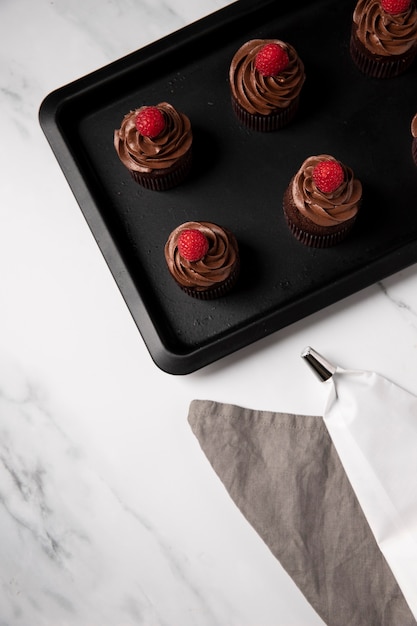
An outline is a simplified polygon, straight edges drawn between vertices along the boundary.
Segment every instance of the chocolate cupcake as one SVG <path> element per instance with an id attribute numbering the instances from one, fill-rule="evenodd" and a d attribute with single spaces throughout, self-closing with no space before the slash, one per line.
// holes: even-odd
<path id="1" fill-rule="evenodd" d="M 411 65 L 417 54 L 417 17 L 416 0 L 358 0 L 353 15 L 350 43 L 350 53 L 355 64 L 366 76 L 378 78 L 390 78 L 404 73 Z"/>
<path id="2" fill-rule="evenodd" d="M 351 168 L 343 164 L 330 155 L 323 154 L 316 156 L 310 156 L 303 162 L 299 170 L 292 178 L 284 194 L 283 203 L 284 214 L 289 227 L 294 236 L 303 244 L 317 248 L 326 248 L 337 244 L 343 240 L 351 230 L 355 222 L 362 198 L 362 186 L 360 181 L 356 179 Z"/>
<path id="3" fill-rule="evenodd" d="M 210 222 L 201 222 L 191 221 L 182 224 L 172 231 L 165 245 L 164 253 L 169 272 L 176 282 L 184 292 L 193 297 L 204 300 L 209 300 L 223 296 L 230 291 L 235 284 L 239 275 L 240 263 L 238 245 L 234 234 L 227 229 Z"/>
<path id="4" fill-rule="evenodd" d="M 143 106 L 125 115 L 120 128 L 114 131 L 114 146 L 121 161 L 126 167 L 135 181 L 147 189 L 161 191 L 169 189 L 182 183 L 189 173 L 192 165 L 192 146 L 193 138 L 190 120 L 185 114 L 178 111 L 169 103 L 163 102 L 155 106 Z"/>
<path id="5" fill-rule="evenodd" d="M 417 112 L 412 119 L 411 125 L 412 145 L 411 144 L 412 155 L 414 162 L 417 166 Z"/>
<path id="6" fill-rule="evenodd" d="M 298 109 L 301 89 L 305 81 L 304 65 L 293 46 L 278 39 L 254 39 L 248 41 L 241 46 L 234 55 L 230 65 L 229 74 L 232 107 L 239 121 L 252 130 L 259 131 L 275 131 L 289 124 L 294 117 Z"/>

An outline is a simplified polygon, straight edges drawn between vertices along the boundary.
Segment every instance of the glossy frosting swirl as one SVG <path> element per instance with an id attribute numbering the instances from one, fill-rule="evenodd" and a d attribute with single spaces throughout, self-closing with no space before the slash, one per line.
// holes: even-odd
<path id="1" fill-rule="evenodd" d="M 417 138 L 417 112 L 412 119 L 411 126 L 411 135 L 412 133 L 413 138 Z"/>
<path id="2" fill-rule="evenodd" d="M 379 0 L 358 0 L 353 15 L 353 21 L 357 28 L 356 33 L 357 37 L 370 52 L 377 55 L 387 56 L 400 55 L 405 53 L 412 47 L 417 45 L 417 9 L 414 0 L 412 0 L 408 9 L 400 14 L 392 15 L 384 11 Z"/>
<path id="3" fill-rule="evenodd" d="M 145 107 L 141 107 L 128 113 L 123 119 L 120 129 L 114 131 L 114 145 L 118 155 L 123 164 L 130 170 L 147 173 L 157 170 L 169 168 L 188 152 L 192 143 L 192 133 L 190 120 L 186 115 L 177 111 L 170 103 L 163 102 L 155 106 L 162 111 L 165 119 L 165 128 L 157 137 L 151 138 L 140 135 L 136 129 L 135 122 L 137 114 Z"/>
<path id="4" fill-rule="evenodd" d="M 341 163 L 345 176 L 344 181 L 334 192 L 328 193 L 321 192 L 314 183 L 312 175 L 313 169 L 322 160 L 337 160 L 329 155 L 323 154 L 321 155 L 308 157 L 295 175 L 292 182 L 292 190 L 293 200 L 299 212 L 318 226 L 332 226 L 348 220 L 356 216 L 362 195 L 362 186 L 359 180 L 355 179 L 353 172 L 350 168 Z"/>
<path id="5" fill-rule="evenodd" d="M 165 246 L 165 258 L 170 272 L 177 282 L 182 286 L 199 290 L 205 290 L 226 281 L 234 271 L 239 259 L 237 243 L 233 234 L 217 225 L 210 222 L 199 222 L 191 221 L 178 226 L 170 235 Z M 180 233 L 188 229 L 198 229 L 207 237 L 209 244 L 208 252 L 201 260 L 192 262 L 181 257 L 178 251 L 177 243 Z"/>
<path id="6" fill-rule="evenodd" d="M 289 44 L 277 39 L 253 39 L 242 45 L 235 54 L 231 62 L 229 73 L 230 86 L 233 96 L 246 111 L 253 114 L 267 115 L 279 108 L 285 108 L 298 97 L 305 80 L 304 66 L 295 49 Z M 260 49 L 268 43 L 277 43 L 285 49 L 289 58 L 289 65 L 276 76 L 268 77 L 262 75 L 255 68 L 255 58 Z"/>

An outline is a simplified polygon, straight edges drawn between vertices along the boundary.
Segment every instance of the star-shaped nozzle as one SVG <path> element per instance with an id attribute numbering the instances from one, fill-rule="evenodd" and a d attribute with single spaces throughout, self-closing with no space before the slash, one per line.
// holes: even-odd
<path id="1" fill-rule="evenodd" d="M 333 376 L 336 371 L 336 367 L 328 361 L 311 347 L 306 347 L 301 354 L 302 358 L 304 358 L 313 370 L 320 380 L 322 382 L 324 382 Z"/>

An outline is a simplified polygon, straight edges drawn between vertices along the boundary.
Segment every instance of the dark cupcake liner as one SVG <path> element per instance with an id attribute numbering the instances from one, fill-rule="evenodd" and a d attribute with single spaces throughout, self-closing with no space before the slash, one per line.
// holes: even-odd
<path id="1" fill-rule="evenodd" d="M 317 225 L 313 224 L 311 230 L 307 230 L 306 223 L 307 221 L 305 217 L 298 223 L 296 223 L 297 211 L 296 207 L 292 203 L 292 196 L 289 185 L 284 195 L 283 204 L 283 211 L 289 229 L 295 238 L 301 243 L 309 247 L 316 248 L 328 248 L 336 245 L 345 239 L 352 229 L 356 220 L 356 216 L 347 221 L 343 224 L 327 228 L 323 227 L 321 229 Z M 299 223 L 304 222 L 304 227 Z"/>
<path id="2" fill-rule="evenodd" d="M 165 170 L 158 170 L 148 173 L 144 173 L 132 170 L 129 171 L 133 179 L 139 184 L 147 189 L 155 191 L 164 191 L 177 186 L 185 180 L 189 174 L 192 164 L 192 153 L 190 149 L 177 163 L 170 168 Z"/>
<path id="3" fill-rule="evenodd" d="M 254 114 L 247 112 L 237 101 L 232 95 L 231 100 L 233 109 L 239 121 L 248 128 L 255 131 L 268 132 L 279 130 L 290 123 L 294 117 L 298 109 L 299 102 L 299 98 L 295 99 L 288 107 L 275 112 L 268 115 Z"/>
<path id="4" fill-rule="evenodd" d="M 394 77 L 404 73 L 410 67 L 417 55 L 417 45 L 404 54 L 396 56 L 389 56 L 375 55 L 369 52 L 362 43 L 356 36 L 356 29 L 353 28 L 350 39 L 350 55 L 355 64 L 360 71 L 369 77 L 385 79 Z"/>
<path id="5" fill-rule="evenodd" d="M 235 285 L 240 273 L 240 262 L 237 261 L 233 270 L 229 277 L 226 280 L 219 284 L 208 288 L 204 290 L 201 290 L 190 288 L 180 285 L 181 290 L 191 297 L 201 300 L 212 300 L 226 295 Z"/>
<path id="6" fill-rule="evenodd" d="M 328 248 L 337 245 L 347 237 L 353 226 L 353 222 L 343 229 L 337 232 L 325 235 L 320 235 L 309 233 L 303 230 L 290 221 L 290 219 L 286 214 L 287 223 L 291 232 L 299 242 L 307 246 L 315 248 Z"/>
<path id="7" fill-rule="evenodd" d="M 417 166 L 417 138 L 414 138 L 412 141 L 412 148 L 411 146 L 412 155 L 414 162 Z"/>

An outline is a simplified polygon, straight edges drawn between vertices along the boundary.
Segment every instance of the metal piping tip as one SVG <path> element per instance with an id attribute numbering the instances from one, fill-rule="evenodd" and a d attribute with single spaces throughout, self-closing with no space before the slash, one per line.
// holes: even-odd
<path id="1" fill-rule="evenodd" d="M 336 367 L 334 366 L 321 355 L 312 348 L 310 347 L 306 347 L 301 354 L 302 358 L 304 358 L 313 370 L 320 380 L 322 382 L 324 382 L 333 376 L 336 371 Z"/>

